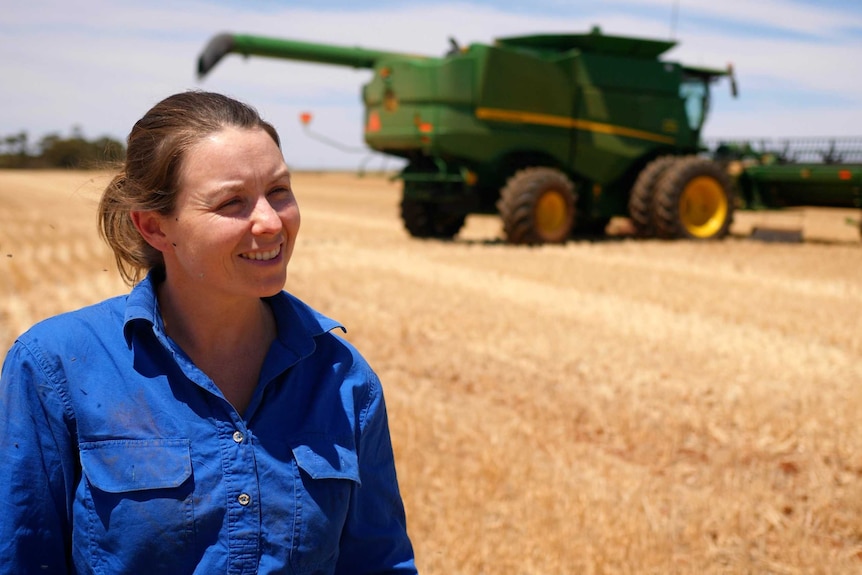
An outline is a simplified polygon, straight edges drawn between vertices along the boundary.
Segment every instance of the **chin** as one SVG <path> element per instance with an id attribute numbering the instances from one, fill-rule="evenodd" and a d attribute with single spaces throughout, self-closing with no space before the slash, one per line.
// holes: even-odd
<path id="1" fill-rule="evenodd" d="M 257 286 L 258 297 L 270 297 L 275 295 L 282 291 L 286 282 L 286 275 L 277 280 L 273 279 L 272 281 L 262 282 Z"/>

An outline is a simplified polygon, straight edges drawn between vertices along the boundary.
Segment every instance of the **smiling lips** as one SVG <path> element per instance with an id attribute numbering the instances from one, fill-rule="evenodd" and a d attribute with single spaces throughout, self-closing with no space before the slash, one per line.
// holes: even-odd
<path id="1" fill-rule="evenodd" d="M 271 260 L 275 258 L 280 254 L 281 250 L 281 245 L 271 250 L 259 252 L 240 254 L 240 257 L 245 259 L 259 261 L 266 261 Z"/>

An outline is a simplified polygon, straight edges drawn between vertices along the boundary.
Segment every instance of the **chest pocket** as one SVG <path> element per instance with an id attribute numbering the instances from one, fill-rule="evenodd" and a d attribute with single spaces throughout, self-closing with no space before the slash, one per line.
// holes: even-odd
<path id="1" fill-rule="evenodd" d="M 76 529 L 73 544 L 80 550 L 86 549 L 93 559 L 96 572 L 112 573 L 121 571 L 123 566 L 147 564 L 156 572 L 176 572 L 179 565 L 193 557 L 194 535 L 193 480 L 189 439 L 149 439 L 145 440 L 112 440 L 80 443 L 80 457 L 84 479 L 78 487 L 75 504 L 76 519 L 87 525 L 87 529 Z"/>
<path id="2" fill-rule="evenodd" d="M 292 447 L 292 451 L 299 471 L 296 492 L 298 501 L 296 523 L 296 535 L 293 545 L 291 562 L 297 572 L 315 571 L 335 564 L 337 560 L 339 543 L 347 518 L 353 491 L 361 485 L 357 453 L 353 447 L 353 437 L 348 441 L 340 441 L 336 438 L 321 436 L 307 438 Z"/>
<path id="3" fill-rule="evenodd" d="M 116 440 L 81 443 L 80 454 L 83 471 L 90 483 L 99 490 L 110 493 L 119 493 L 148 490 L 177 488 L 191 476 L 191 460 L 188 440 L 155 439 L 153 440 Z"/>

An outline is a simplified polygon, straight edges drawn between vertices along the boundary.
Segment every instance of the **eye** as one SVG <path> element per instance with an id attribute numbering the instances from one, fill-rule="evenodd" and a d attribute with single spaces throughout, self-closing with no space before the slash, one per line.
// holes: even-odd
<path id="1" fill-rule="evenodd" d="M 219 204 L 216 208 L 217 211 L 224 211 L 229 210 L 238 206 L 242 203 L 239 197 L 233 197 L 226 200 Z"/>
<path id="2" fill-rule="evenodd" d="M 267 195 L 271 202 L 285 202 L 292 201 L 293 197 L 293 193 L 291 188 L 287 187 L 278 187 L 270 191 Z"/>
<path id="3" fill-rule="evenodd" d="M 278 187 L 269 192 L 269 196 L 288 196 L 292 195 L 292 190 L 287 187 Z"/>

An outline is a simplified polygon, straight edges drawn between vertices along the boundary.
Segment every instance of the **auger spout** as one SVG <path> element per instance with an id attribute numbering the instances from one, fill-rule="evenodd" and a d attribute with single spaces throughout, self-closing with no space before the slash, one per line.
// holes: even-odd
<path id="1" fill-rule="evenodd" d="M 249 35 L 223 33 L 215 36 L 208 43 L 198 59 L 198 78 L 204 78 L 226 55 L 234 53 L 246 56 L 251 55 L 359 68 L 373 69 L 380 59 L 422 59 L 426 57 L 385 51 L 358 48 Z"/>

